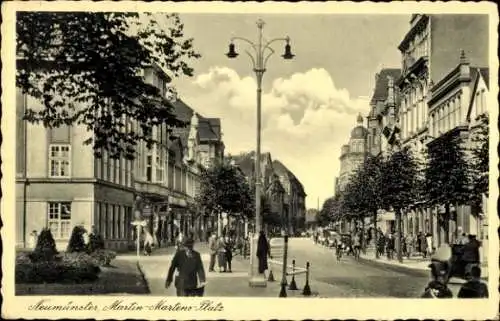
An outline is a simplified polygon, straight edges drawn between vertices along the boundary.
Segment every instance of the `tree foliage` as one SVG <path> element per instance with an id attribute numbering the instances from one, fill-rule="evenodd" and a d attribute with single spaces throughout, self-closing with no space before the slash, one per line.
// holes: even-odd
<path id="1" fill-rule="evenodd" d="M 416 202 L 419 188 L 419 169 L 418 164 L 412 152 L 409 147 L 403 147 L 398 150 L 393 152 L 387 157 L 385 161 L 381 162 L 380 181 L 380 202 L 386 210 L 392 208 L 396 210 L 400 210 L 408 207 L 412 205 Z"/>
<path id="2" fill-rule="evenodd" d="M 87 231 L 81 226 L 76 225 L 73 229 L 66 251 L 70 253 L 73 252 L 83 252 L 87 249 L 86 248 L 83 235 Z"/>
<path id="3" fill-rule="evenodd" d="M 482 194 L 488 195 L 489 183 L 489 119 L 487 114 L 484 114 L 479 117 L 479 125 L 475 128 L 472 129 L 472 141 L 473 143 L 471 169 L 473 176 L 473 195 L 476 202 L 482 199 L 481 198 Z"/>
<path id="4" fill-rule="evenodd" d="M 430 205 L 465 204 L 470 198 L 470 167 L 466 159 L 465 151 L 460 136 L 450 133 L 440 137 L 428 146 L 427 152 L 428 164 L 425 170 L 425 185 L 426 198 Z"/>
<path id="5" fill-rule="evenodd" d="M 156 19 L 157 14 L 142 14 L 126 12 L 18 12 L 16 23 L 16 47 L 17 63 L 16 86 L 40 102 L 41 108 L 28 106 L 25 117 L 28 121 L 52 128 L 64 125 L 82 125 L 90 132 L 85 144 L 92 144 L 96 156 L 100 156 L 103 149 L 108 151 L 112 158 L 123 156 L 133 159 L 137 141 L 145 141 L 149 147 L 154 143 L 151 133 L 153 126 L 163 124 L 174 127 L 185 125 L 173 115 L 173 108 L 162 91 L 152 84 L 145 82 L 142 72 L 148 67 L 157 66 L 166 72 L 166 82 L 170 83 L 173 78 L 183 75 L 192 76 L 193 71 L 188 62 L 201 56 L 193 49 L 193 39 L 185 37 L 181 21 L 177 14 L 166 14 Z M 139 124 L 139 130 L 126 130 L 128 122 Z"/>
<path id="6" fill-rule="evenodd" d="M 219 163 L 207 169 L 203 169 L 200 178 L 200 191 L 196 198 L 196 202 L 207 211 L 211 213 L 220 213 L 225 212 L 232 216 L 243 215 L 248 215 L 253 207 L 253 197 L 250 191 L 249 186 L 241 173 L 232 165 L 225 163 Z"/>
<path id="7" fill-rule="evenodd" d="M 318 213 L 316 218 L 316 222 L 321 226 L 327 226 L 328 224 L 341 218 L 342 200 L 340 193 L 336 195 L 325 200 L 322 207 Z"/>

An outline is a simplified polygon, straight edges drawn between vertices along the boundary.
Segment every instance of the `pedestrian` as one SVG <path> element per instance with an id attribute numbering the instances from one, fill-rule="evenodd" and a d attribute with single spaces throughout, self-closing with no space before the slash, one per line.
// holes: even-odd
<path id="1" fill-rule="evenodd" d="M 409 259 L 411 256 L 413 252 L 414 240 L 413 234 L 411 233 L 406 237 L 405 241 L 406 245 L 406 250 L 407 258 Z"/>
<path id="2" fill-rule="evenodd" d="M 29 235 L 28 247 L 29 249 L 34 250 L 36 247 L 38 240 L 38 235 L 36 230 L 33 230 Z"/>
<path id="3" fill-rule="evenodd" d="M 460 245 L 466 245 L 469 241 L 469 240 L 466 234 L 464 233 L 462 233 L 460 238 L 459 238 L 457 243 Z"/>
<path id="4" fill-rule="evenodd" d="M 475 235 L 469 235 L 469 239 L 467 244 L 464 245 L 462 260 L 463 260 L 466 266 L 466 273 L 470 271 L 470 268 L 474 265 L 479 265 L 480 263 L 480 253 L 479 255 L 480 242 L 477 240 Z"/>
<path id="5" fill-rule="evenodd" d="M 425 257 L 426 255 L 425 251 L 423 250 L 424 246 L 424 237 L 422 232 L 418 232 L 417 237 L 417 252 L 421 254 L 421 255 Z"/>
<path id="6" fill-rule="evenodd" d="M 424 241 L 425 239 L 425 250 L 427 255 L 430 256 L 433 254 L 434 250 L 432 235 L 431 233 L 427 233 L 425 236 Z"/>
<path id="7" fill-rule="evenodd" d="M 269 244 L 267 239 L 263 231 L 260 231 L 257 246 L 257 251 L 256 255 L 258 259 L 258 272 L 262 274 L 263 273 L 268 269 L 268 263 L 267 258 L 271 256 Z"/>
<path id="8" fill-rule="evenodd" d="M 385 237 L 382 232 L 378 232 L 380 233 L 377 233 L 377 247 L 378 255 L 381 256 L 384 254 L 385 245 L 386 241 Z"/>
<path id="9" fill-rule="evenodd" d="M 232 262 L 234 242 L 233 242 L 231 237 L 229 236 L 228 235 L 225 239 L 225 246 L 226 266 L 226 271 L 230 273 L 232 272 L 231 262 Z"/>
<path id="10" fill-rule="evenodd" d="M 395 241 L 393 236 L 392 233 L 388 233 L 387 239 L 386 242 L 386 248 L 387 258 L 388 260 L 392 260 L 395 247 Z"/>
<path id="11" fill-rule="evenodd" d="M 470 270 L 470 272 L 466 274 L 466 278 L 468 281 L 462 285 L 460 289 L 458 294 L 458 298 L 488 298 L 489 295 L 487 285 L 481 281 L 480 277 L 481 273 L 481 270 L 479 266 L 473 266 Z"/>
<path id="12" fill-rule="evenodd" d="M 360 254 L 361 250 L 361 236 L 360 232 L 356 233 L 355 232 L 354 239 L 354 253 L 353 253 L 355 258 L 358 259 L 359 259 Z"/>
<path id="13" fill-rule="evenodd" d="M 210 259 L 209 268 L 209 272 L 214 272 L 215 263 L 218 251 L 217 244 L 217 240 L 216 233 L 214 232 L 212 232 L 210 237 L 208 241 L 208 245 L 210 253 Z"/>
<path id="14" fill-rule="evenodd" d="M 421 297 L 424 298 L 452 298 L 453 294 L 447 285 L 448 281 L 448 273 L 449 269 L 448 262 L 444 261 L 436 261 L 438 260 L 432 262 L 429 266 L 431 269 L 431 280 L 426 287 Z"/>
<path id="15" fill-rule="evenodd" d="M 204 269 L 200 254 L 193 249 L 194 245 L 194 240 L 191 238 L 187 238 L 184 243 L 182 249 L 176 252 L 173 258 L 168 271 L 165 287 L 167 288 L 171 285 L 174 273 L 177 269 L 178 274 L 175 278 L 174 284 L 176 288 L 177 296 L 203 296 L 206 282 L 205 272 Z"/>
<path id="16" fill-rule="evenodd" d="M 144 251 L 144 255 L 149 256 L 151 255 L 153 246 L 154 240 L 150 232 L 146 230 L 145 232 Z"/>
<path id="17" fill-rule="evenodd" d="M 226 261 L 225 246 L 224 237 L 222 236 L 221 235 L 217 241 L 217 252 L 218 260 L 219 272 L 226 272 Z"/>

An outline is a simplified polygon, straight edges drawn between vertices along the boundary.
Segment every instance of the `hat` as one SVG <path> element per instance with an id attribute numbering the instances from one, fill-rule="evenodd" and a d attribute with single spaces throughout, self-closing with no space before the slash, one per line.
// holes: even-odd
<path id="1" fill-rule="evenodd" d="M 187 246 L 193 246 L 194 244 L 194 240 L 191 238 L 186 238 L 184 242 L 184 245 Z"/>
<path id="2" fill-rule="evenodd" d="M 431 256 L 431 260 L 435 261 L 446 262 L 450 260 L 452 255 L 451 249 L 449 245 L 445 244 L 442 244 L 436 251 L 432 257 Z"/>

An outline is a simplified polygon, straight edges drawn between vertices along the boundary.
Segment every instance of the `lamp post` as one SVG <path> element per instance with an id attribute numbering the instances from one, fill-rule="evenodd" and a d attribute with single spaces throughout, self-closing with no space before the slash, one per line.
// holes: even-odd
<path id="1" fill-rule="evenodd" d="M 232 37 L 229 46 L 229 52 L 225 55 L 229 58 L 235 58 L 239 55 L 235 49 L 234 41 L 242 41 L 250 45 L 252 51 L 245 50 L 245 53 L 251 58 L 253 69 L 256 75 L 257 85 L 257 118 L 255 172 L 255 215 L 256 219 L 255 226 L 255 232 L 252 239 L 252 243 L 250 261 L 250 278 L 249 285 L 255 287 L 266 287 L 266 279 L 264 273 L 258 273 L 255 261 L 258 235 L 262 228 L 261 207 L 261 177 L 260 167 L 261 145 L 261 109 L 262 87 L 262 80 L 268 60 L 275 51 L 269 46 L 275 42 L 282 41 L 286 42 L 285 51 L 282 57 L 287 60 L 291 59 L 295 56 L 291 52 L 290 37 L 282 38 L 276 38 L 263 43 L 263 33 L 264 21 L 260 19 L 257 21 L 258 33 L 258 41 L 255 43 L 245 38 L 239 37 Z"/>

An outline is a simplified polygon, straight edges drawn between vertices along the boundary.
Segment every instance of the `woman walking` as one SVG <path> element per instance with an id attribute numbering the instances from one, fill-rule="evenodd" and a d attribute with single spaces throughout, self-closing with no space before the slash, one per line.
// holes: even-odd
<path id="1" fill-rule="evenodd" d="M 219 272 L 226 272 L 226 255 L 225 244 L 223 236 L 220 236 L 217 243 L 218 262 L 219 268 Z"/>
<path id="2" fill-rule="evenodd" d="M 231 237 L 230 238 L 229 236 L 225 238 L 225 244 L 224 242 L 225 247 L 225 251 L 226 261 L 227 272 L 232 272 L 232 269 L 231 264 L 233 255 L 232 253 L 234 244 Z"/>

